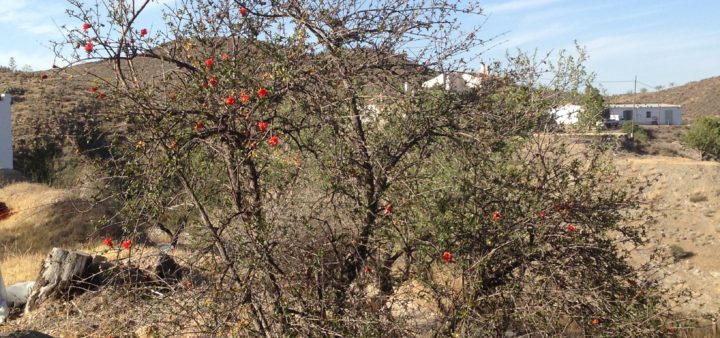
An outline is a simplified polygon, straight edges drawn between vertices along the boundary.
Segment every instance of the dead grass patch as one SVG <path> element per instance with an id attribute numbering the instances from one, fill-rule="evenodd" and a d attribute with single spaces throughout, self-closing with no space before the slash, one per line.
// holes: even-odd
<path id="1" fill-rule="evenodd" d="M 41 184 L 25 183 L 15 183 L 0 189 L 0 201 L 5 202 L 12 212 L 12 216 L 0 222 L 0 230 L 2 234 L 0 238 L 0 257 L 5 256 L 7 248 L 19 248 L 14 252 L 22 252 L 31 254 L 38 253 L 45 254 L 50 249 L 57 246 L 72 247 L 85 242 L 91 238 L 100 236 L 103 231 L 96 231 L 95 224 L 107 214 L 107 209 L 76 196 L 71 190 L 55 189 Z"/>

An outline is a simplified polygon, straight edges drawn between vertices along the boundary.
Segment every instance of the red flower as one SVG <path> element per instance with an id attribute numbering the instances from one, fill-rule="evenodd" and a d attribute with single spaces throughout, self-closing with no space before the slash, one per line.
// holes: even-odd
<path id="1" fill-rule="evenodd" d="M 194 127 L 196 131 L 200 132 L 204 129 L 204 125 L 200 122 L 195 122 L 195 127 Z"/>
<path id="2" fill-rule="evenodd" d="M 208 58 L 205 60 L 205 64 L 207 69 L 211 69 L 214 64 L 214 60 L 212 58 Z"/>
<path id="3" fill-rule="evenodd" d="M 446 251 L 442 253 L 442 259 L 448 263 L 452 261 L 452 254 L 448 251 Z"/>
<path id="4" fill-rule="evenodd" d="M 268 141 L 268 144 L 272 146 L 275 146 L 279 144 L 279 137 L 276 135 L 272 135 Z"/>
<path id="5" fill-rule="evenodd" d="M 106 95 L 106 94 L 102 92 L 98 94 L 97 97 L 98 100 L 103 101 L 105 99 Z"/>
<path id="6" fill-rule="evenodd" d="M 124 249 L 130 249 L 132 244 L 131 240 L 126 240 L 125 242 L 124 240 L 121 244 Z"/>
<path id="7" fill-rule="evenodd" d="M 539 218 L 542 220 L 544 220 L 546 216 L 545 212 L 544 211 L 540 211 L 538 214 Z"/>
<path id="8" fill-rule="evenodd" d="M 260 88 L 257 93 L 258 97 L 263 98 L 267 96 L 268 94 L 268 90 L 264 88 Z"/>
<path id="9" fill-rule="evenodd" d="M 599 320 L 597 319 L 592 319 L 591 321 L 591 325 L 596 326 L 599 324 Z"/>
<path id="10" fill-rule="evenodd" d="M 495 211 L 492 215 L 492 220 L 495 221 L 499 221 L 501 218 L 501 213 L 499 211 Z"/>
<path id="11" fill-rule="evenodd" d="M 97 92 L 98 88 L 96 86 L 92 86 L 90 89 L 91 92 L 93 93 Z"/>
<path id="12" fill-rule="evenodd" d="M 240 15 L 244 17 L 248 15 L 248 9 L 245 7 L 240 7 L 239 11 Z"/>
<path id="13" fill-rule="evenodd" d="M 386 215 L 390 215 L 390 214 L 392 210 L 392 206 L 393 205 L 389 204 L 384 207 L 384 214 Z"/>
<path id="14" fill-rule="evenodd" d="M 148 30 L 145 28 L 144 28 L 140 30 L 140 36 L 141 38 L 148 34 Z"/>
<path id="15" fill-rule="evenodd" d="M 218 81 L 216 77 L 211 77 L 208 79 L 208 83 L 210 87 L 215 87 L 218 83 Z"/>
<path id="16" fill-rule="evenodd" d="M 103 241 L 103 244 L 111 248 L 113 248 L 113 242 L 111 238 L 109 237 L 105 237 Z"/>
<path id="17" fill-rule="evenodd" d="M 577 230 L 577 228 L 573 225 L 572 224 L 568 224 L 566 229 L 567 229 L 568 232 L 573 232 Z"/>
<path id="18" fill-rule="evenodd" d="M 263 121 L 259 121 L 257 125 L 258 126 L 258 130 L 262 133 L 266 132 L 268 125 L 268 123 Z"/>
<path id="19" fill-rule="evenodd" d="M 87 43 L 84 48 L 87 53 L 91 53 L 93 50 L 94 46 L 92 42 L 87 42 Z"/>
<path id="20" fill-rule="evenodd" d="M 92 27 L 91 24 L 87 23 L 83 23 L 83 24 L 82 28 L 84 32 L 87 32 L 88 29 Z"/>
<path id="21" fill-rule="evenodd" d="M 234 96 L 230 95 L 225 100 L 225 104 L 229 106 L 231 106 L 235 104 L 236 102 L 236 100 Z"/>

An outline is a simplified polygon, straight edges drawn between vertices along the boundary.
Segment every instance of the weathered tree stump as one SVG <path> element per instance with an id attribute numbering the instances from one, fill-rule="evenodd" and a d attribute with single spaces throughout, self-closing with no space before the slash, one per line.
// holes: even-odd
<path id="1" fill-rule="evenodd" d="M 49 255 L 45 260 L 39 274 L 34 287 L 28 299 L 25 309 L 26 313 L 35 309 L 42 303 L 49 299 L 57 299 L 63 297 L 68 297 L 72 292 L 74 288 L 80 289 L 89 266 L 93 259 L 93 257 L 87 254 L 79 252 L 73 252 L 59 248 L 53 248 Z"/>

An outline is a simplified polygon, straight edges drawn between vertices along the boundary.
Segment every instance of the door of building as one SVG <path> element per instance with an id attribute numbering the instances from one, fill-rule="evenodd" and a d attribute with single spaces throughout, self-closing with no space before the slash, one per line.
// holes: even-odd
<path id="1" fill-rule="evenodd" d="M 673 111 L 671 110 L 665 110 L 664 114 L 665 116 L 665 124 L 670 125 L 674 124 L 673 123 Z"/>

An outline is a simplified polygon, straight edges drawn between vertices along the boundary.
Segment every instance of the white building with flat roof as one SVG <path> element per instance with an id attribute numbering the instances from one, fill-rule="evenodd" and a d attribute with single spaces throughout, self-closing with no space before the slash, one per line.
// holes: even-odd
<path id="1" fill-rule="evenodd" d="M 10 94 L 2 94 L 0 97 L 0 169 L 13 169 L 12 133 L 11 122 L 11 104 L 12 98 Z"/>
<path id="2" fill-rule="evenodd" d="M 680 105 L 655 103 L 643 104 L 631 104 L 610 104 L 608 107 L 610 111 L 610 119 L 619 121 L 622 123 L 633 120 L 636 123 L 642 125 L 678 125 L 682 124 L 682 110 Z"/>

